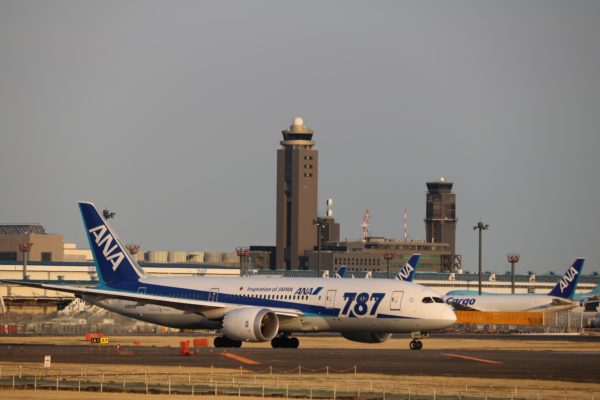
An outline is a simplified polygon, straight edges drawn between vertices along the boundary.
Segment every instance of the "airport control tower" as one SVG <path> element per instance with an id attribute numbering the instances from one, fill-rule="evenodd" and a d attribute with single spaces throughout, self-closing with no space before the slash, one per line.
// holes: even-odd
<path id="1" fill-rule="evenodd" d="M 282 147 L 277 152 L 276 249 L 276 256 L 277 268 L 295 269 L 306 265 L 304 254 L 306 250 L 312 250 L 317 243 L 317 233 L 314 221 L 317 216 L 318 160 L 318 151 L 314 149 L 315 143 L 312 139 L 313 131 L 305 126 L 302 118 L 296 117 L 289 129 L 282 131 L 283 139 L 280 143 Z"/>
<path id="2" fill-rule="evenodd" d="M 456 196 L 452 191 L 453 183 L 447 181 L 442 177 L 437 181 L 426 183 L 428 190 L 426 197 L 426 217 L 425 221 L 426 229 L 426 241 L 436 243 L 446 243 L 450 245 L 450 249 L 452 254 L 450 258 L 444 262 L 444 269 L 452 271 L 456 253 L 455 246 L 456 226 L 457 222 L 456 213 Z"/>

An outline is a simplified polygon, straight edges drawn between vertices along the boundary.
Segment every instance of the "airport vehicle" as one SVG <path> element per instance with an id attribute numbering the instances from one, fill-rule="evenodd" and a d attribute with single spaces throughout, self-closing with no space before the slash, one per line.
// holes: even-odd
<path id="1" fill-rule="evenodd" d="M 224 278 L 208 277 L 149 277 L 131 256 L 114 231 L 92 203 L 80 202 L 79 206 L 100 281 L 98 286 L 87 288 L 17 281 L 7 281 L 16 284 L 72 293 L 90 303 L 129 317 L 169 327 L 193 329 L 218 329 L 223 334 L 214 340 L 215 347 L 240 347 L 243 341 L 262 342 L 270 341 L 273 347 L 298 347 L 299 341 L 290 334 L 300 332 L 339 332 L 347 339 L 360 342 L 377 343 L 385 341 L 394 333 L 412 333 L 410 348 L 415 350 L 422 349 L 421 334 L 450 327 L 457 319 L 453 311 L 434 291 L 419 285 L 395 280 L 365 280 L 313 278 L 255 277 Z"/>
<path id="2" fill-rule="evenodd" d="M 572 308 L 578 305 L 577 301 L 573 301 L 573 297 L 585 260 L 581 258 L 576 259 L 553 289 L 547 294 L 499 294 L 483 293 L 479 295 L 471 291 L 452 291 L 443 296 L 444 301 L 456 310 L 503 312 L 540 311 L 556 307 L 567 308 Z"/>

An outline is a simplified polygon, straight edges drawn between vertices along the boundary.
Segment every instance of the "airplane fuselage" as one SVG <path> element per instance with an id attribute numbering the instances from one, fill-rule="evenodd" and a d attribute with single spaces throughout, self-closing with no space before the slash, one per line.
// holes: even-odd
<path id="1" fill-rule="evenodd" d="M 444 301 L 456 310 L 465 310 L 495 312 L 520 312 L 543 311 L 547 310 L 553 307 L 564 307 L 568 305 L 568 301 L 554 296 L 539 294 L 516 294 L 512 295 L 498 294 L 486 294 L 484 295 L 447 295 L 443 297 Z M 573 308 L 577 304 L 573 302 Z"/>
<path id="2" fill-rule="evenodd" d="M 378 280 L 354 279 L 254 277 L 232 278 L 213 278 L 147 277 L 135 282 L 116 284 L 113 289 L 169 298 L 209 301 L 226 305 L 226 307 L 197 312 L 191 307 L 186 310 L 139 302 L 134 300 L 108 299 L 91 295 L 81 296 L 87 301 L 117 313 L 144 321 L 177 328 L 200 329 L 214 329 L 219 327 L 219 320 L 228 310 L 243 307 L 263 307 L 267 309 L 296 309 L 302 314 L 294 318 L 280 318 L 279 330 L 283 332 L 343 332 L 364 331 L 386 333 L 396 333 L 442 329 L 451 326 L 455 320 L 455 316 L 445 303 L 434 301 L 439 299 L 436 293 L 420 285 L 393 280 Z"/>

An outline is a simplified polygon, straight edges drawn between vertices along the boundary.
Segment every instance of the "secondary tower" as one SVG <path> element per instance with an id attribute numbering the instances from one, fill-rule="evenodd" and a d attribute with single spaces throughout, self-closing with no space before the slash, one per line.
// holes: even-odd
<path id="1" fill-rule="evenodd" d="M 434 243 L 446 243 L 450 245 L 451 256 L 450 259 L 444 261 L 444 269 L 452 271 L 454 267 L 455 256 L 456 254 L 455 247 L 456 225 L 457 221 L 456 214 L 456 196 L 452 191 L 453 182 L 448 182 L 442 177 L 437 181 L 426 183 L 428 190 L 426 197 L 426 217 L 425 221 L 426 229 L 426 241 Z"/>

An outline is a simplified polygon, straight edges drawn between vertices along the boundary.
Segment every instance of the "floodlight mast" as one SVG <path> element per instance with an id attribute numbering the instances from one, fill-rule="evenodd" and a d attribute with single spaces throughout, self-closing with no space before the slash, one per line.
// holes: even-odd
<path id="1" fill-rule="evenodd" d="M 515 292 L 515 264 L 519 262 L 521 256 L 517 253 L 511 253 L 507 255 L 507 259 L 508 261 L 511 265 L 511 293 L 514 294 Z"/>
<path id="2" fill-rule="evenodd" d="M 322 263 L 321 261 L 322 243 L 323 228 L 328 224 L 327 218 L 322 217 L 318 217 L 313 220 L 313 224 L 317 226 L 317 249 L 318 253 L 317 258 L 317 276 L 320 277 L 321 275 Z"/>
<path id="3" fill-rule="evenodd" d="M 28 255 L 30 252 L 33 245 L 33 243 L 29 242 L 28 238 L 27 237 L 27 233 L 24 235 L 26 236 L 26 240 L 24 242 L 18 243 L 19 251 L 23 253 L 22 279 L 24 280 L 28 280 L 29 276 L 27 272 L 27 267 Z"/>
<path id="4" fill-rule="evenodd" d="M 479 230 L 479 250 L 478 283 L 478 292 L 480 296 L 482 293 L 482 232 L 483 230 L 487 230 L 489 228 L 489 224 L 484 224 L 483 222 L 479 221 L 476 226 L 473 227 L 474 230 Z"/>
<path id="5" fill-rule="evenodd" d="M 110 219 L 115 217 L 114 216 L 116 215 L 116 212 L 111 212 L 110 210 L 106 209 L 104 209 L 102 213 L 104 218 L 106 219 Z"/>

